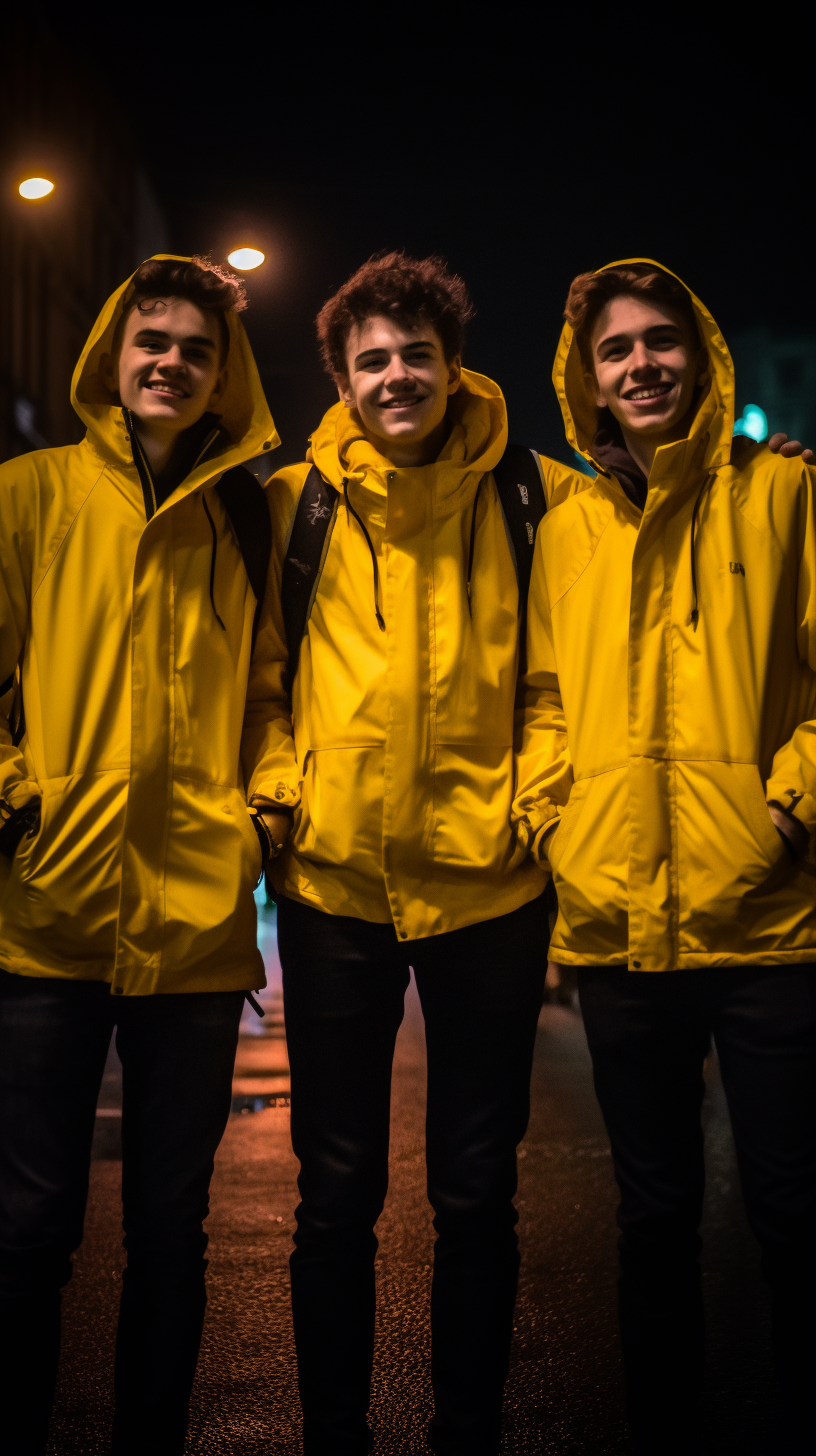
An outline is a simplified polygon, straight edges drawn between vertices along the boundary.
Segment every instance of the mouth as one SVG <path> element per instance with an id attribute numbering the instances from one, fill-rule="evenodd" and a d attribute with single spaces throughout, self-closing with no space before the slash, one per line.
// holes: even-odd
<path id="1" fill-rule="evenodd" d="M 624 393 L 621 397 L 628 401 L 639 403 L 649 402 L 663 398 L 670 393 L 674 386 L 671 381 L 659 381 L 657 384 L 638 386 Z"/>
<path id="2" fill-rule="evenodd" d="M 390 400 L 385 400 L 380 402 L 380 408 L 391 411 L 397 411 L 415 408 L 423 402 L 424 397 L 412 396 L 409 398 L 402 398 Z"/>
<path id="3" fill-rule="evenodd" d="M 188 393 L 179 387 L 171 385 L 164 381 L 148 381 L 143 387 L 163 397 L 185 399 L 189 397 Z"/>

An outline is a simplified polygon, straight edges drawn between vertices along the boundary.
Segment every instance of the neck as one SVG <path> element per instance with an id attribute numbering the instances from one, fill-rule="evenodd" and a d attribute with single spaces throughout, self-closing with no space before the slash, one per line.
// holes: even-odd
<path id="1" fill-rule="evenodd" d="M 134 414 L 133 424 L 154 480 L 159 478 L 167 468 L 171 461 L 175 447 L 182 432 L 177 430 L 172 432 L 159 431 L 141 421 Z"/>
<path id="2" fill-rule="evenodd" d="M 656 452 L 660 445 L 667 442 L 660 438 L 643 436 L 630 431 L 622 425 L 622 433 L 626 447 L 632 458 L 648 479 Z"/>
<path id="3" fill-rule="evenodd" d="M 367 434 L 370 443 L 393 464 L 400 469 L 427 465 L 436 461 L 448 435 L 449 429 L 447 420 L 443 419 L 430 434 L 418 441 L 404 442 L 389 439 L 385 440 L 377 439 Z"/>

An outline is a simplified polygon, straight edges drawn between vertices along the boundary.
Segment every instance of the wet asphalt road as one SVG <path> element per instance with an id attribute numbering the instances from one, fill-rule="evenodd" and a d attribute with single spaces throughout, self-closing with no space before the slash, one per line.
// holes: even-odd
<path id="1" fill-rule="evenodd" d="M 573 1008 L 551 1005 L 542 1011 L 533 1080 L 531 1124 L 520 1151 L 518 1204 L 523 1261 L 502 1448 L 504 1453 L 624 1453 L 627 1449 L 614 1310 L 616 1193 L 606 1135 L 594 1097 L 581 1019 Z M 236 1070 L 234 1112 L 218 1156 L 211 1196 L 209 1302 L 187 1449 L 190 1453 L 295 1456 L 299 1451 L 299 1417 L 288 1293 L 288 1265 L 298 1169 L 289 1147 L 286 1065 L 272 915 L 260 928 L 270 981 L 263 1024 L 247 1007 Z M 430 1415 L 428 1303 L 433 1236 L 424 1188 L 423 1132 L 425 1068 L 421 1011 L 412 982 L 397 1047 L 393 1092 L 391 1188 L 379 1232 L 379 1323 L 372 1405 L 377 1452 L 390 1456 L 426 1453 L 424 1430 Z M 773 1454 L 773 1385 L 769 1370 L 768 1304 L 740 1201 L 734 1154 L 715 1061 L 711 1061 L 705 1114 L 708 1154 L 704 1271 L 708 1318 L 708 1453 Z M 112 1417 L 112 1355 L 122 1262 L 118 1162 L 118 1071 L 111 1057 L 101 1097 L 85 1237 L 64 1300 L 64 1342 L 50 1450 L 60 1456 L 93 1456 L 106 1451 Z"/>

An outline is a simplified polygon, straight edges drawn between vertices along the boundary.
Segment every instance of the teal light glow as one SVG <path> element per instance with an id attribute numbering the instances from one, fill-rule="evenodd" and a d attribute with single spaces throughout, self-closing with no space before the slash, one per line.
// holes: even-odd
<path id="1" fill-rule="evenodd" d="M 596 479 L 596 473 L 584 457 L 577 449 L 573 449 L 574 461 L 575 468 L 592 479 Z"/>
<path id="2" fill-rule="evenodd" d="M 767 438 L 768 432 L 768 425 L 766 413 L 758 406 L 753 404 L 748 404 L 744 407 L 742 415 L 735 423 L 734 434 L 747 436 L 758 442 Z"/>

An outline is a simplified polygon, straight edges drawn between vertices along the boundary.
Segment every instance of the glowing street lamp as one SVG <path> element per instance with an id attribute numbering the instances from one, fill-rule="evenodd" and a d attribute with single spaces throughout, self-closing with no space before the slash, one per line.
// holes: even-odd
<path id="1" fill-rule="evenodd" d="M 20 196 L 27 200 L 40 200 L 54 191 L 54 183 L 45 177 L 32 177 L 21 182 L 18 189 Z"/>
<path id="2" fill-rule="evenodd" d="M 251 271 L 265 262 L 265 254 L 260 250 L 249 247 L 234 249 L 228 256 L 228 261 L 230 265 L 240 271 Z"/>

